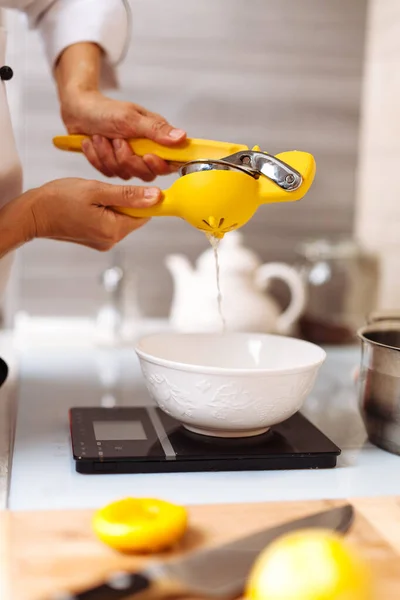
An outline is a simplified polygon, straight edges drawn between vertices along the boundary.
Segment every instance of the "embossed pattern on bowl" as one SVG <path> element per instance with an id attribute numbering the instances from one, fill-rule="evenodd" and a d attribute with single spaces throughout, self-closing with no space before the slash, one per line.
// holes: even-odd
<path id="1" fill-rule="evenodd" d="M 222 335 L 214 334 L 160 334 L 142 339 L 136 349 L 149 394 L 162 410 L 179 421 L 190 430 L 207 435 L 230 437 L 240 437 L 261 434 L 274 425 L 287 419 L 299 410 L 312 389 L 319 369 L 325 359 L 325 352 L 317 346 L 298 340 L 279 336 L 235 333 Z"/>

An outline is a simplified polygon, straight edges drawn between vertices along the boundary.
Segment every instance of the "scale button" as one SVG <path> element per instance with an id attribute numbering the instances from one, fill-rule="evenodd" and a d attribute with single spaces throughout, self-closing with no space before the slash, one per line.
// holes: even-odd
<path id="1" fill-rule="evenodd" d="M 101 446 L 101 442 L 97 442 L 97 445 L 100 446 Z"/>

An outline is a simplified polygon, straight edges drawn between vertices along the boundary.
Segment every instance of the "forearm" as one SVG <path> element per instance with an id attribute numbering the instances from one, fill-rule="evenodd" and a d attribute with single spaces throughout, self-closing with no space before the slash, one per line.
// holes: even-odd
<path id="1" fill-rule="evenodd" d="M 68 102 L 70 98 L 82 92 L 91 92 L 99 90 L 100 76 L 102 56 L 102 51 L 98 44 L 82 42 L 70 46 L 64 50 L 57 63 L 55 70 L 55 75 L 59 97 L 61 104 Z"/>
<path id="2" fill-rule="evenodd" d="M 0 211 L 0 258 L 4 257 L 5 255 L 21 246 L 25 243 L 33 239 L 34 235 L 34 226 L 32 209 L 33 197 L 34 192 L 27 192 L 5 205 Z"/>
<path id="3" fill-rule="evenodd" d="M 71 49 L 76 45 L 92 45 L 101 49 L 102 66 L 101 73 L 101 81 L 102 87 L 114 87 L 116 83 L 114 69 L 124 56 L 128 40 L 130 23 L 130 14 L 128 2 L 120 0 L 25 0 L 16 4 L 28 5 L 23 9 L 28 15 L 30 26 L 37 28 L 42 39 L 45 51 L 50 67 L 53 72 L 62 55 L 68 50 L 68 54 L 76 51 Z"/>

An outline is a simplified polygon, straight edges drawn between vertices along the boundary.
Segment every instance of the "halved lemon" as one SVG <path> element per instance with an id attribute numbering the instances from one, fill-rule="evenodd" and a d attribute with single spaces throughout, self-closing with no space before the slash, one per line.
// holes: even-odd
<path id="1" fill-rule="evenodd" d="M 93 518 L 93 527 L 96 534 L 101 541 L 119 551 L 126 552 L 157 552 L 172 546 L 182 538 L 187 528 L 188 517 L 187 510 L 183 507 L 158 499 L 145 499 L 126 498 L 107 505 L 96 512 Z"/>
<path id="2" fill-rule="evenodd" d="M 373 600 L 373 591 L 371 578 L 367 567 L 356 551 L 337 534 L 324 530 L 303 530 L 282 537 L 270 545 L 259 557 L 255 564 L 248 581 L 245 600 Z"/>

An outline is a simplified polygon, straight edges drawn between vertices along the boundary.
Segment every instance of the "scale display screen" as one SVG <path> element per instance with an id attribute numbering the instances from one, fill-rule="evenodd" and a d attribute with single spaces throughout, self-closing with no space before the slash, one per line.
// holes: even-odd
<path id="1" fill-rule="evenodd" d="M 113 440 L 117 441 L 128 440 L 133 440 L 137 441 L 142 440 L 146 440 L 147 438 L 144 428 L 141 421 L 135 420 L 124 421 L 120 420 L 108 421 L 105 420 L 101 421 L 93 421 L 93 425 L 95 436 L 97 441 L 108 441 Z"/>

